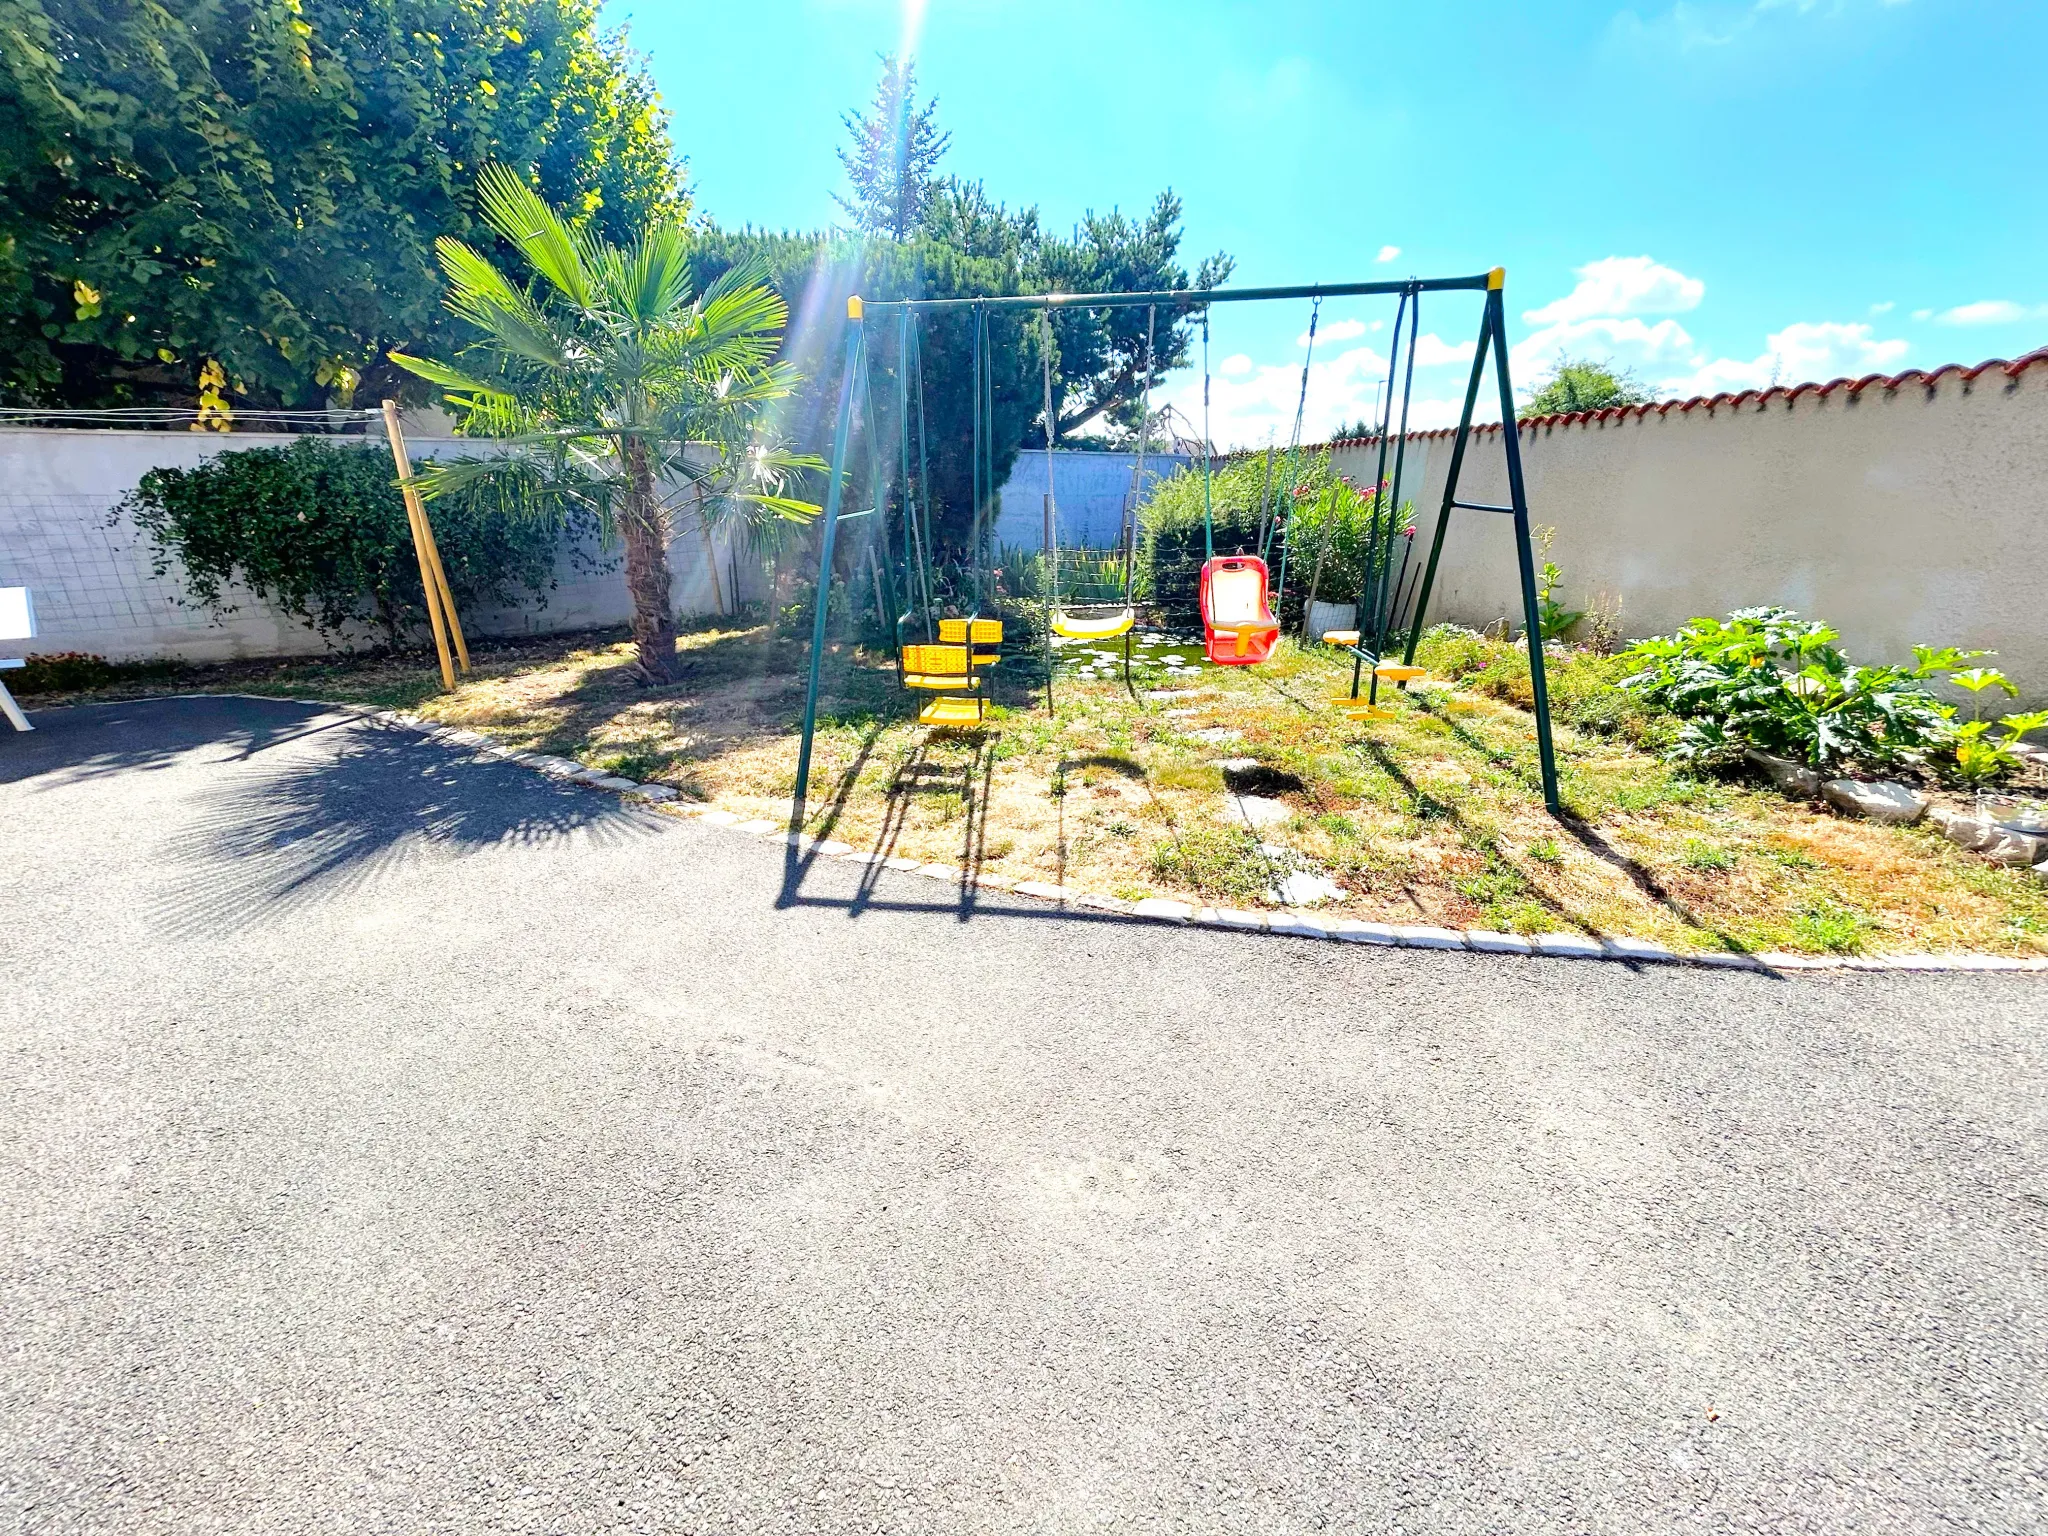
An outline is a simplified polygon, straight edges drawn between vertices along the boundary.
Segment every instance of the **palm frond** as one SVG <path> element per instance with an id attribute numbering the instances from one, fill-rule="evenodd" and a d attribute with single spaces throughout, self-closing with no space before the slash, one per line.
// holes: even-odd
<path id="1" fill-rule="evenodd" d="M 688 305 L 691 291 L 687 238 L 677 225 L 663 224 L 649 227 L 631 250 L 605 249 L 604 287 L 610 306 L 640 331 L 653 331 L 669 323 Z"/>
<path id="2" fill-rule="evenodd" d="M 444 236 L 436 241 L 437 256 L 451 283 L 443 304 L 448 310 L 486 333 L 504 351 L 549 368 L 560 368 L 568 361 L 567 348 L 530 295 L 512 286 L 487 259 L 459 241 Z"/>
<path id="3" fill-rule="evenodd" d="M 511 400 L 512 396 L 498 386 L 478 380 L 445 364 L 396 351 L 387 352 L 389 360 L 417 376 L 448 389 L 462 391 L 475 397 Z"/>
<path id="4" fill-rule="evenodd" d="M 479 177 L 479 192 L 488 224 L 519 249 L 533 269 L 580 309 L 590 308 L 590 246 L 514 172 L 500 163 L 486 165 Z"/>

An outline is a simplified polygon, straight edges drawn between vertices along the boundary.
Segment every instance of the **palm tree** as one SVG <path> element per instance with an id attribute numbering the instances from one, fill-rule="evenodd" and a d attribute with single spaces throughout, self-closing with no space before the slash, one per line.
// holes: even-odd
<path id="1" fill-rule="evenodd" d="M 793 477 L 824 464 L 765 441 L 759 419 L 764 405 L 791 394 L 800 376 L 774 359 L 788 309 L 757 266 L 738 266 L 696 297 L 690 288 L 685 230 L 673 222 L 650 225 L 629 249 L 614 246 L 573 228 L 512 171 L 493 164 L 478 179 L 484 219 L 523 259 L 533 276 L 522 288 L 470 246 L 445 236 L 435 246 L 449 284 L 445 305 L 483 334 L 471 353 L 482 365 L 461 367 L 393 352 L 391 360 L 448 391 L 469 435 L 501 440 L 503 453 L 427 466 L 415 479 L 428 498 L 477 482 L 493 482 L 510 510 L 557 518 L 570 505 L 593 510 L 606 534 L 622 538 L 639 670 L 653 684 L 675 677 L 675 638 L 667 548 L 683 508 L 709 532 L 708 519 L 808 520 L 819 508 L 787 494 Z"/>

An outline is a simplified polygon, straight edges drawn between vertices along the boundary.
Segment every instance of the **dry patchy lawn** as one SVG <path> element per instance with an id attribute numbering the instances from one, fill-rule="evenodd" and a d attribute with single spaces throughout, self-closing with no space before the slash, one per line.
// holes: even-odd
<path id="1" fill-rule="evenodd" d="M 1930 830 L 1885 828 L 1786 801 L 1765 788 L 1674 772 L 1591 706 L 1557 730 L 1567 816 L 1561 823 L 1542 811 L 1530 714 L 1467 683 L 1488 658 L 1469 640 L 1422 655 L 1454 680 L 1393 696 L 1394 721 L 1353 724 L 1324 707 L 1348 685 L 1348 662 L 1287 646 L 1265 667 L 1166 670 L 1149 662 L 1130 691 L 1094 657 L 1062 667 L 1053 715 L 1029 675 L 998 676 L 997 704 L 984 730 L 956 734 L 922 728 L 886 665 L 842 647 L 831 656 L 811 789 L 809 829 L 862 847 L 1128 899 L 1157 893 L 1221 905 L 1269 906 L 1276 882 L 1293 873 L 1325 877 L 1344 892 L 1318 910 L 1384 921 L 1641 936 L 1684 950 L 2048 952 L 2048 895 L 2027 876 L 1966 855 Z M 512 748 L 563 754 L 742 812 L 783 818 L 793 786 L 803 651 L 755 629 L 708 628 L 683 637 L 683 680 L 653 691 L 632 679 L 629 646 L 608 637 L 562 637 L 479 648 L 477 672 L 443 696 L 413 658 L 266 665 L 214 686 L 409 706 L 434 719 L 484 732 Z"/>

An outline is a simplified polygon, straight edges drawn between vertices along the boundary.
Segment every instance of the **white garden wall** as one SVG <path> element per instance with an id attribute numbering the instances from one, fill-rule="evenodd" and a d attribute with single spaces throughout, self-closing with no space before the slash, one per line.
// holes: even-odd
<path id="1" fill-rule="evenodd" d="M 1533 521 L 1556 529 L 1550 556 L 1565 572 L 1560 595 L 1573 607 L 1618 606 L 1622 631 L 1632 637 L 1668 631 L 1691 617 L 1773 602 L 1836 625 L 1853 655 L 1868 660 L 1908 660 L 1913 642 L 1991 648 L 2031 702 L 2048 702 L 2048 349 L 2014 363 L 1922 373 L 1525 422 L 1519 427 Z M 1490 513 L 1455 511 L 1431 616 L 1480 625 L 1521 612 L 1509 519 Z M 1404 491 L 1417 506 L 1421 558 L 1449 470 L 1450 433 L 1412 435 Z M 1507 500 L 1501 430 L 1495 425 L 1472 437 L 1460 499 L 1501 504 Z M 1376 443 L 1337 444 L 1333 459 L 1353 479 L 1369 483 L 1378 459 Z"/>
<path id="2" fill-rule="evenodd" d="M 115 660 L 215 661 L 260 656 L 318 653 L 328 646 L 314 631 L 244 593 L 232 597 L 238 611 L 218 621 L 206 610 L 186 607 L 180 574 L 153 575 L 151 541 L 113 511 L 144 474 L 155 467 L 188 467 L 222 451 L 289 445 L 293 437 L 269 434 L 29 429 L 0 431 L 0 586 L 25 585 L 33 590 L 41 634 L 22 650 L 91 652 Z M 599 572 L 576 569 L 565 552 L 545 604 L 461 614 L 466 632 L 476 634 L 536 633 L 624 624 L 631 610 L 617 561 Z M 693 529 L 670 547 L 678 615 L 716 611 L 704 540 Z M 414 462 L 478 451 L 479 444 L 450 438 L 407 438 Z M 720 542 L 720 584 L 730 587 L 731 552 Z"/>

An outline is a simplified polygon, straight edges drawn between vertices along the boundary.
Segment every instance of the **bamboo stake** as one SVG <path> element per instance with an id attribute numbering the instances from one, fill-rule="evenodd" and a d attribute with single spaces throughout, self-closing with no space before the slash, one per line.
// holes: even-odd
<path id="1" fill-rule="evenodd" d="M 424 511 L 416 489 L 409 484 L 411 471 L 399 422 L 397 401 L 386 399 L 382 407 L 389 442 L 401 482 L 401 488 L 421 573 L 423 590 L 445 689 L 452 691 L 455 685 L 455 676 L 442 609 L 442 579 L 436 574 L 436 563 L 431 555 Z"/>

